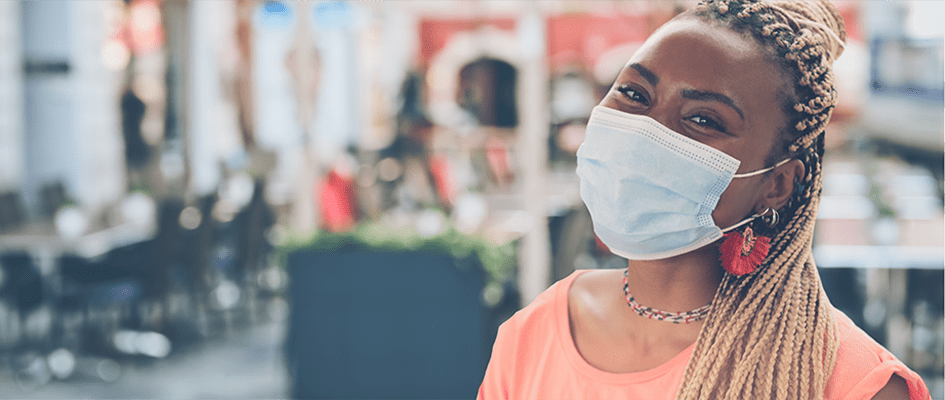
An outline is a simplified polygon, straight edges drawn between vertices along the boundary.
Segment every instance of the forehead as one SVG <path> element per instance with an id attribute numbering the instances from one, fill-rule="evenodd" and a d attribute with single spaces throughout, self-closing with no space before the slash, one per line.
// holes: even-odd
<path id="1" fill-rule="evenodd" d="M 714 23 L 710 23 L 693 16 L 682 15 L 666 23 L 654 32 L 639 49 L 637 53 L 645 51 L 650 47 L 658 45 L 667 40 L 696 40 L 728 52 L 732 55 L 747 58 L 761 52 L 759 44 L 745 35 Z"/>
<path id="2" fill-rule="evenodd" d="M 725 94 L 743 104 L 754 103 L 760 100 L 777 100 L 779 90 L 785 86 L 785 78 L 780 70 L 769 58 L 768 54 L 755 39 L 731 30 L 693 18 L 673 19 L 653 33 L 631 58 L 627 64 L 638 63 L 652 71 L 660 80 L 661 84 L 688 86 L 693 89 L 714 91 Z"/>

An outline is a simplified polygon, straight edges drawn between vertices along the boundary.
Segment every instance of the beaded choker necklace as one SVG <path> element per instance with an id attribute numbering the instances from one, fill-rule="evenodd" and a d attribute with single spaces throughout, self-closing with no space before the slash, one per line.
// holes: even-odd
<path id="1" fill-rule="evenodd" d="M 628 305 L 639 315 L 646 318 L 675 323 L 674 324 L 695 322 L 704 318 L 708 313 L 711 307 L 711 303 L 694 310 L 685 312 L 667 312 L 639 305 L 634 298 L 629 292 L 627 280 L 628 271 L 624 270 L 623 286 Z"/>

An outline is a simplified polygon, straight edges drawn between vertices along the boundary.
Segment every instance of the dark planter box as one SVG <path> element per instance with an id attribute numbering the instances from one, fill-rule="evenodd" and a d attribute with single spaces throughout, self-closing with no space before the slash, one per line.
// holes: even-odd
<path id="1" fill-rule="evenodd" d="M 474 258 L 457 260 L 447 255 L 421 252 L 303 251 L 292 252 L 287 258 L 290 278 L 291 318 L 286 345 L 287 358 L 293 381 L 293 398 L 366 399 L 438 399 L 474 398 L 484 374 L 497 324 L 489 319 L 494 314 L 481 303 L 486 274 Z"/>

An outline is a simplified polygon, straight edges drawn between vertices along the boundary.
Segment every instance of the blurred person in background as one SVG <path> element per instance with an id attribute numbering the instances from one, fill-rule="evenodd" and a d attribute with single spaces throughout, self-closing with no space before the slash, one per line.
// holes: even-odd
<path id="1" fill-rule="evenodd" d="M 396 207 L 407 212 L 425 208 L 438 208 L 447 211 L 451 209 L 452 199 L 448 189 L 452 184 L 445 160 L 431 149 L 435 134 L 434 125 L 429 119 L 422 98 L 423 89 L 421 75 L 415 72 L 408 74 L 402 85 L 399 98 L 400 106 L 395 119 L 396 134 L 392 142 L 385 148 L 379 151 L 378 175 L 381 185 L 382 207 L 386 212 Z"/>
<path id="2" fill-rule="evenodd" d="M 578 271 L 557 283 L 501 326 L 479 395 L 479 399 L 596 398 L 703 398 L 926 399 L 931 397 L 923 380 L 834 308 L 825 296 L 811 251 L 812 234 L 821 192 L 824 131 L 837 100 L 831 63 L 843 52 L 846 32 L 838 11 L 826 1 L 707 0 L 659 28 L 631 58 L 604 99 L 593 111 L 578 157 L 581 196 L 590 211 L 595 232 L 613 253 L 628 259 L 628 269 Z"/>
<path id="3" fill-rule="evenodd" d="M 120 102 L 122 134 L 125 146 L 125 160 L 128 167 L 128 187 L 134 189 L 141 188 L 147 184 L 144 170 L 151 157 L 151 149 L 149 144 L 145 141 L 142 130 L 142 122 L 145 116 L 146 104 L 133 90 L 134 72 L 134 59 L 130 58 L 125 74 L 124 87 Z"/>

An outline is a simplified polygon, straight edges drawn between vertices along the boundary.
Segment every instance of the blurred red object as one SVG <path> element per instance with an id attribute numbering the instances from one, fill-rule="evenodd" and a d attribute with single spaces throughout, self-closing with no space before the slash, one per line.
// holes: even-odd
<path id="1" fill-rule="evenodd" d="M 486 155 L 489 166 L 495 180 L 500 186 L 505 186 L 509 185 L 514 177 L 514 173 L 511 169 L 509 159 L 509 155 L 506 143 L 500 139 L 492 136 L 487 139 L 486 150 Z"/>
<path id="2" fill-rule="evenodd" d="M 317 187 L 317 193 L 321 219 L 320 224 L 321 228 L 333 232 L 342 232 L 351 230 L 354 226 L 356 219 L 354 184 L 353 177 L 349 174 L 343 174 L 333 167 Z"/>
<path id="3" fill-rule="evenodd" d="M 158 1 L 150 0 L 136 0 L 130 3 L 129 11 L 128 32 L 129 46 L 136 55 L 143 55 L 151 53 L 162 48 L 164 40 L 164 30 L 162 24 L 162 19 L 160 5 Z"/>
<path id="4" fill-rule="evenodd" d="M 451 206 L 454 202 L 455 198 L 457 194 L 457 190 L 450 168 L 449 160 L 443 156 L 431 156 L 429 162 L 430 171 L 438 194 L 442 203 L 447 206 Z"/>

